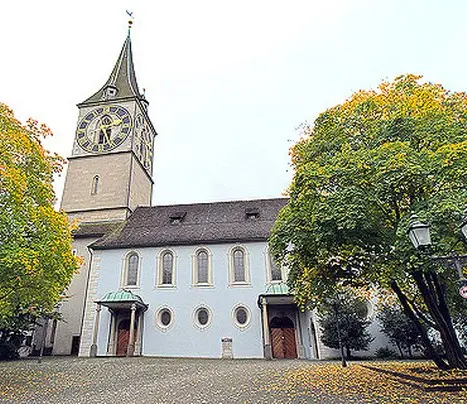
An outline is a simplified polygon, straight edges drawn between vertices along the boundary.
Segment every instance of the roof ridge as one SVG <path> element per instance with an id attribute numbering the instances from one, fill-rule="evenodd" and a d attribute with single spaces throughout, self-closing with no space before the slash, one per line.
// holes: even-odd
<path id="1" fill-rule="evenodd" d="M 139 228 L 146 228 L 165 227 L 169 224 L 165 223 L 161 223 L 160 225 L 154 224 L 150 223 L 152 224 L 134 225 L 130 226 L 134 229 Z M 210 222 L 206 221 L 202 222 L 202 221 L 198 222 L 184 223 L 183 221 L 179 224 L 177 224 L 177 226 L 181 225 L 182 226 L 200 226 L 205 225 L 207 226 Z M 223 222 L 215 222 L 218 223 L 224 223 L 233 224 L 240 223 L 249 222 L 247 218 L 243 220 L 230 220 Z M 253 221 L 258 222 L 268 222 L 275 221 L 272 219 L 260 219 L 258 218 Z"/>
<path id="2" fill-rule="evenodd" d="M 268 198 L 252 199 L 230 200 L 231 201 L 225 200 L 220 201 L 202 202 L 189 203 L 171 204 L 156 205 L 148 206 L 139 206 L 135 209 L 151 209 L 161 207 L 167 207 L 190 206 L 205 205 L 222 204 L 235 203 L 250 202 L 254 202 L 271 201 L 286 200 L 290 197 L 276 197 L 274 198 Z"/>

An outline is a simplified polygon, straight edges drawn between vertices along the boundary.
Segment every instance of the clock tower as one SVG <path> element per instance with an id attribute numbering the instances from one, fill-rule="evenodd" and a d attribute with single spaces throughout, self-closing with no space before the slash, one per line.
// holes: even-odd
<path id="1" fill-rule="evenodd" d="M 79 112 L 78 122 L 64 186 L 61 207 L 68 215 L 70 219 L 77 219 L 79 228 L 74 232 L 73 250 L 76 254 L 84 258 L 84 263 L 65 292 L 66 297 L 60 305 L 59 309 L 64 321 L 54 321 L 44 345 L 56 355 L 78 354 L 83 330 L 93 326 L 84 320 L 84 314 L 87 290 L 96 282 L 90 272 L 92 258 L 88 246 L 106 233 L 117 229 L 120 225 L 138 205 L 150 205 L 153 187 L 152 172 L 154 140 L 156 133 L 147 113 L 148 103 L 143 94 L 139 91 L 133 63 L 130 30 L 110 76 L 102 88 L 83 102 L 78 104 Z"/>
<path id="2" fill-rule="evenodd" d="M 147 114 L 148 102 L 139 90 L 134 69 L 129 31 L 117 61 L 107 81 L 100 90 L 78 105 L 79 111 L 78 123 L 64 187 L 61 208 L 73 219 L 78 219 L 83 222 L 123 220 L 139 205 L 150 205 L 153 185 L 152 174 L 153 144 L 156 132 Z"/>

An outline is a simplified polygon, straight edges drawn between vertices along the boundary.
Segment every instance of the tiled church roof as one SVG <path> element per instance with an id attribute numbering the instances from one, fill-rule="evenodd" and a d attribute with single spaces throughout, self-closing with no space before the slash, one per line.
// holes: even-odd
<path id="1" fill-rule="evenodd" d="M 280 211 L 289 200 L 285 198 L 192 204 L 143 207 L 137 208 L 122 227 L 105 236 L 91 245 L 92 249 L 103 249 L 158 246 L 202 244 L 243 241 L 262 241 L 268 238 L 272 227 Z"/>
<path id="2" fill-rule="evenodd" d="M 80 223 L 78 228 L 72 232 L 74 238 L 99 237 L 101 237 L 116 229 L 118 227 L 122 225 L 122 221 L 111 221 L 113 222 L 108 222 Z"/>

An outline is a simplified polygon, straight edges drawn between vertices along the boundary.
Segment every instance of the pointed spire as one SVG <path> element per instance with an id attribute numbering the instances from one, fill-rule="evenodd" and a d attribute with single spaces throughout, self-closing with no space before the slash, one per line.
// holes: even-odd
<path id="1" fill-rule="evenodd" d="M 98 102 L 109 99 L 116 100 L 124 98 L 136 98 L 144 100 L 144 96 L 140 93 L 136 78 L 133 61 L 131 46 L 131 38 L 130 33 L 132 21 L 129 21 L 128 33 L 117 61 L 105 85 L 97 92 L 82 103 L 83 104 Z"/>

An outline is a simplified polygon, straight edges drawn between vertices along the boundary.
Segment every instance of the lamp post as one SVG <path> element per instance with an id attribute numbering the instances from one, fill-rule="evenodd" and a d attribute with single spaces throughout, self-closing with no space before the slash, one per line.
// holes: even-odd
<path id="1" fill-rule="evenodd" d="M 431 246 L 430 225 L 419 221 L 417 215 L 411 215 L 411 222 L 408 228 L 408 235 L 415 249 L 422 251 Z M 463 265 L 467 264 L 467 255 L 459 255 L 455 253 L 451 253 L 450 255 L 442 256 L 436 256 L 430 255 L 429 257 L 431 260 L 440 262 L 447 267 L 452 267 L 457 270 L 461 287 L 460 293 L 463 297 L 467 297 L 463 295 L 462 289 L 465 288 L 467 281 L 463 274 Z M 460 227 L 461 232 L 465 240 L 467 241 L 467 210 L 466 210 L 462 221 Z"/>

